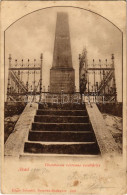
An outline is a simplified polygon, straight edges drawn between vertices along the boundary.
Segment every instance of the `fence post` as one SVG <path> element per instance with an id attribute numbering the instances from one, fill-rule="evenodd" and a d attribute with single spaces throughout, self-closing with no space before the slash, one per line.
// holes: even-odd
<path id="1" fill-rule="evenodd" d="M 43 54 L 41 52 L 40 59 L 40 100 L 41 102 L 42 89 L 42 70 L 43 58 Z"/>

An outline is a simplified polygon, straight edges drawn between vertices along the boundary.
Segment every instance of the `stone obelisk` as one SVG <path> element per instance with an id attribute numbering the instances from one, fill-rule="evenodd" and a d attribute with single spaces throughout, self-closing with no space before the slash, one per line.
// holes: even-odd
<path id="1" fill-rule="evenodd" d="M 71 51 L 70 36 L 69 27 L 68 14 L 65 12 L 58 12 L 57 15 L 56 27 L 55 38 L 54 47 L 53 62 L 52 67 L 50 70 L 50 92 L 53 93 L 61 93 L 62 89 L 64 93 L 73 93 L 75 89 L 75 72 L 72 66 L 72 56 Z"/>

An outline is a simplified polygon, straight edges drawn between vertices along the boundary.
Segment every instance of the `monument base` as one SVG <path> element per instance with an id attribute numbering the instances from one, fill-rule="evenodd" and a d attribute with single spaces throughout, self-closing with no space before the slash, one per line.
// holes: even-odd
<path id="1" fill-rule="evenodd" d="M 62 89 L 64 93 L 74 93 L 75 91 L 75 72 L 73 68 L 51 68 L 50 71 L 50 92 L 53 93 L 61 93 Z"/>

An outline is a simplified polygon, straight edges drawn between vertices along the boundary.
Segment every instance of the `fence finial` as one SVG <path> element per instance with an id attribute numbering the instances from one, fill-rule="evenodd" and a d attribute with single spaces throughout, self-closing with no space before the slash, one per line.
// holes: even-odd
<path id="1" fill-rule="evenodd" d="M 41 53 L 40 58 L 42 61 L 43 57 L 43 53 Z"/>

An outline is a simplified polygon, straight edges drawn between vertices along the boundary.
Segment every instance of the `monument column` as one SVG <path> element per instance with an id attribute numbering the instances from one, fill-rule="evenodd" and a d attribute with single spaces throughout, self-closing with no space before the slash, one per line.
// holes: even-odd
<path id="1" fill-rule="evenodd" d="M 53 93 L 60 93 L 62 89 L 64 92 L 65 93 L 74 93 L 75 87 L 75 72 L 72 65 L 72 56 L 71 51 L 70 36 L 69 27 L 68 14 L 64 12 L 58 12 L 57 15 L 56 27 L 55 38 L 54 46 L 53 61 L 52 67 L 50 70 L 50 92 Z"/>

